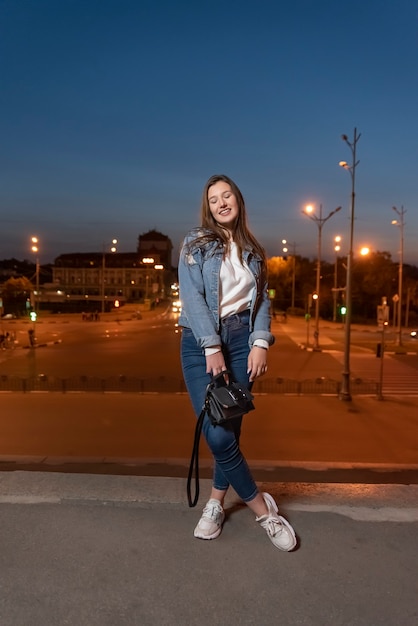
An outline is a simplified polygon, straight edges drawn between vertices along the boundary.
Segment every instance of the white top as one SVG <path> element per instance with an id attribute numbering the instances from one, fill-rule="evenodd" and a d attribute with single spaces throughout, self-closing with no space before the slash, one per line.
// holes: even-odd
<path id="1" fill-rule="evenodd" d="M 235 242 L 230 242 L 230 246 L 229 253 L 222 262 L 220 273 L 220 319 L 249 309 L 251 304 L 253 292 L 256 287 L 254 276 L 246 263 L 241 263 L 238 253 L 238 249 Z M 214 346 L 205 348 L 205 356 L 209 356 L 220 351 L 220 346 Z M 258 338 L 254 343 L 256 346 L 268 349 L 269 345 L 267 341 Z"/>
<path id="2" fill-rule="evenodd" d="M 253 292 L 255 288 L 255 280 L 253 275 L 246 263 L 242 264 L 238 255 L 238 248 L 235 242 L 231 242 L 229 253 L 222 262 L 220 273 L 220 315 L 221 319 L 248 309 L 250 306 Z"/>

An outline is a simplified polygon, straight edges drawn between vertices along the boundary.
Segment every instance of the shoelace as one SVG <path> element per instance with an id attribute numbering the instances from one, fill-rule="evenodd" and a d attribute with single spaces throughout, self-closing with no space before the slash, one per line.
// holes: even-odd
<path id="1" fill-rule="evenodd" d="M 206 506 L 203 510 L 203 517 L 206 517 L 210 519 L 215 520 L 220 517 L 221 513 L 221 511 L 218 507 L 214 506 Z"/>
<path id="2" fill-rule="evenodd" d="M 270 535 L 274 537 L 274 536 L 281 533 L 284 529 L 284 527 L 281 521 L 277 519 L 273 519 L 269 518 L 271 519 L 266 520 L 265 524 L 263 524 L 264 527 Z"/>

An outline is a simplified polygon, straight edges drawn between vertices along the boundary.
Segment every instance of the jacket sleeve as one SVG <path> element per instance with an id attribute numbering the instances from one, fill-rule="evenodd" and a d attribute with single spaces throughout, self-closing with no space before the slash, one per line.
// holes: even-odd
<path id="1" fill-rule="evenodd" d="M 259 280 L 257 299 L 255 306 L 255 314 L 253 324 L 253 329 L 249 338 L 249 344 L 251 348 L 257 339 L 262 339 L 268 342 L 270 346 L 274 344 L 275 340 L 274 335 L 270 332 L 271 324 L 271 305 L 268 293 L 268 286 L 266 273 L 264 269 L 261 273 Z"/>
<path id="2" fill-rule="evenodd" d="M 179 320 L 179 324 L 190 328 L 192 331 L 198 344 L 202 349 L 213 346 L 221 345 L 221 340 L 217 329 L 214 315 L 210 310 L 206 301 L 204 283 L 202 270 L 203 264 L 203 255 L 200 249 L 190 252 L 187 247 L 187 237 L 180 252 L 178 272 L 179 274 L 180 298 L 182 305 L 182 311 Z"/>

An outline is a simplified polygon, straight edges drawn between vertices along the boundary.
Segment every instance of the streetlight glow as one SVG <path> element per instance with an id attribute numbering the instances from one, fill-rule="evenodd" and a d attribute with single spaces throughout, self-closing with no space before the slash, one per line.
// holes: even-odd
<path id="1" fill-rule="evenodd" d="M 102 305 L 101 309 L 103 314 L 105 311 L 105 301 L 106 297 L 105 290 L 105 281 L 106 259 L 106 244 L 103 244 L 102 257 L 102 269 L 101 292 L 102 290 L 101 297 Z M 115 253 L 117 250 L 116 245 L 119 241 L 114 237 L 111 242 L 110 252 Z"/>
<path id="2" fill-rule="evenodd" d="M 32 244 L 31 251 L 36 254 L 36 264 L 35 277 L 36 285 L 35 290 L 33 294 L 33 307 L 35 311 L 35 319 L 39 309 L 39 283 L 40 275 L 39 252 L 39 238 L 36 236 L 32 236 L 31 239 Z"/>
<path id="3" fill-rule="evenodd" d="M 323 218 L 322 215 L 322 204 L 320 204 L 319 211 L 319 217 L 313 213 L 313 205 L 307 205 L 302 212 L 315 222 L 318 228 L 318 246 L 317 261 L 316 284 L 316 290 L 313 298 L 315 301 L 315 320 L 314 343 L 313 350 L 319 350 L 319 310 L 320 288 L 320 276 L 321 252 L 322 226 L 337 212 L 341 210 L 341 205 L 329 213 L 327 217 Z"/>
<path id="4" fill-rule="evenodd" d="M 34 236 L 30 238 L 33 245 L 31 247 L 31 251 L 35 253 L 38 252 L 39 248 L 38 247 L 38 241 L 39 243 L 38 237 Z"/>
<path id="5" fill-rule="evenodd" d="M 296 267 L 296 243 L 288 244 L 287 239 L 282 239 L 282 244 L 284 245 L 283 250 L 284 253 L 288 253 L 289 249 L 288 245 L 292 247 L 292 287 L 291 304 L 291 308 L 294 309 L 295 305 L 295 279 L 296 271 L 295 273 Z"/>

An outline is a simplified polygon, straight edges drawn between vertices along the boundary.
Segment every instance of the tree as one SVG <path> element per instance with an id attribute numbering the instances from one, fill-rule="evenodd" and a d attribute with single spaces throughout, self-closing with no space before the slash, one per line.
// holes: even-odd
<path id="1" fill-rule="evenodd" d="M 275 308 L 285 310 L 289 308 L 292 300 L 293 278 L 293 268 L 295 268 L 295 307 L 305 311 L 308 294 L 313 292 L 315 283 L 315 264 L 305 258 L 296 255 L 295 260 L 291 256 L 286 258 L 280 257 L 272 257 L 268 259 L 268 276 L 269 288 L 275 289 L 276 293 L 275 298 L 273 303 Z"/>
<path id="2" fill-rule="evenodd" d="M 4 307 L 9 312 L 13 312 L 17 314 L 26 312 L 26 303 L 33 291 L 34 287 L 30 280 L 25 277 L 21 277 L 17 278 L 11 277 L 1 286 L 1 294 L 4 301 Z"/>
<path id="3" fill-rule="evenodd" d="M 392 297 L 397 291 L 397 270 L 389 252 L 381 252 L 377 251 L 370 253 L 366 256 L 356 259 L 353 264 L 353 279 L 352 283 L 353 287 L 352 295 L 353 309 L 353 315 L 362 318 L 367 318 L 371 319 L 376 317 L 376 307 L 381 304 L 382 297 L 386 296 L 389 304 Z"/>

